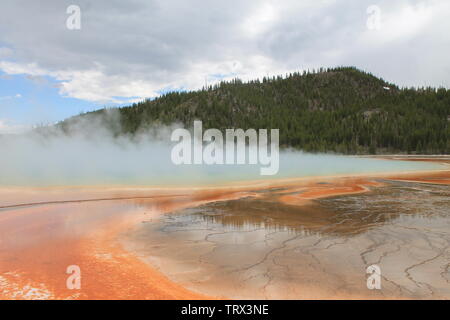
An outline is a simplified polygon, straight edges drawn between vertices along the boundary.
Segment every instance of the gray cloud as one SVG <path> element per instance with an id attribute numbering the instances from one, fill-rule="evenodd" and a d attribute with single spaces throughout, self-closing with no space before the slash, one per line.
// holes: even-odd
<path id="1" fill-rule="evenodd" d="M 166 88 L 180 88 L 195 89 L 202 86 L 207 75 L 213 81 L 213 75 L 221 74 L 246 79 L 322 66 L 355 65 L 402 86 L 450 86 L 450 60 L 446 57 L 450 49 L 450 41 L 444 32 L 450 29 L 450 22 L 447 18 L 450 11 L 450 3 L 444 0 L 414 1 L 363 0 L 337 1 L 329 0 L 241 1 L 233 0 L 224 2 L 191 0 L 163 1 L 134 0 L 130 1 L 107 1 L 65 0 L 43 1 L 3 0 L 0 12 L 0 36 L 1 42 L 0 68 L 8 74 L 25 73 L 34 77 L 51 76 L 61 81 L 60 94 L 93 101 L 114 101 L 116 97 L 140 98 L 155 96 L 159 90 Z M 82 30 L 71 31 L 66 28 L 66 8 L 72 4 L 80 5 L 82 15 Z M 381 9 L 381 30 L 369 30 L 366 25 L 368 17 L 366 10 L 373 3 Z"/>

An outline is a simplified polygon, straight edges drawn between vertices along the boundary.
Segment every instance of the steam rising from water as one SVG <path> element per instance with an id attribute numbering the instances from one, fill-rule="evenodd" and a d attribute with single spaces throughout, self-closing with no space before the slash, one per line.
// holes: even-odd
<path id="1" fill-rule="evenodd" d="M 119 123 L 118 113 L 110 109 L 105 116 L 92 116 L 80 118 L 64 130 L 58 127 L 37 130 L 21 135 L 0 136 L 0 185 L 44 186 L 55 185 L 97 185 L 108 184 L 131 185 L 189 185 L 212 184 L 243 180 L 248 180 L 356 173 L 437 169 L 440 165 L 429 163 L 407 162 L 356 158 L 333 155 L 321 155 L 290 151 L 281 152 L 279 174 L 272 176 L 260 176 L 260 165 L 185 165 L 177 166 L 172 163 L 170 155 L 174 143 L 170 143 L 171 132 L 180 125 L 142 129 L 134 136 L 114 136 L 112 132 Z"/>

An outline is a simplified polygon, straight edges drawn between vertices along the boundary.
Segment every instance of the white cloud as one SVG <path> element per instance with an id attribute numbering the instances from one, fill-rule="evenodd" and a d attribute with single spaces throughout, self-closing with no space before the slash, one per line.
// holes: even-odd
<path id="1" fill-rule="evenodd" d="M 255 7 L 255 12 L 251 13 L 244 21 L 242 26 L 243 32 L 247 34 L 248 36 L 253 37 L 258 35 L 269 30 L 272 24 L 276 22 L 279 17 L 277 7 L 270 3 L 266 3 L 261 6 Z"/>
<path id="2" fill-rule="evenodd" d="M 5 58 L 10 57 L 13 53 L 13 52 L 10 48 L 6 47 L 0 47 L 0 58 Z"/>
<path id="3" fill-rule="evenodd" d="M 117 0 L 91 2 L 86 0 L 77 0 L 82 12 L 82 30 L 70 31 L 65 27 L 66 7 L 72 3 L 68 0 L 48 1 L 41 3 L 18 0 L 3 0 L 0 21 L 9 27 L 0 29 L 0 70 L 8 74 L 25 74 L 31 77 L 49 77 L 56 80 L 61 95 L 97 102 L 113 102 L 134 101 L 158 95 L 159 91 L 168 88 L 198 89 L 207 83 L 237 77 L 248 79 L 324 66 L 355 65 L 404 86 L 439 85 L 450 87 L 450 61 L 447 56 L 450 46 L 443 32 L 450 29 L 450 2 L 443 0 L 402 0 L 396 1 L 382 0 L 375 2 L 381 9 L 381 30 L 373 31 L 366 29 L 367 7 L 373 4 L 373 0 L 288 0 L 282 1 L 260 0 L 216 2 L 192 1 L 133 0 L 125 2 Z"/>
<path id="4" fill-rule="evenodd" d="M 396 42 L 408 42 L 415 37 L 419 37 L 421 33 L 425 32 L 427 27 L 432 27 L 433 17 L 441 10 L 445 10 L 446 6 L 449 11 L 450 5 L 441 3 L 434 5 L 426 5 L 424 1 L 417 4 L 390 4 L 389 6 L 385 5 L 385 8 L 380 7 L 380 29 L 376 31 L 368 30 L 361 34 L 361 40 L 366 40 L 365 45 L 369 44 L 370 41 L 372 45 L 381 46 L 387 46 L 391 43 Z"/>

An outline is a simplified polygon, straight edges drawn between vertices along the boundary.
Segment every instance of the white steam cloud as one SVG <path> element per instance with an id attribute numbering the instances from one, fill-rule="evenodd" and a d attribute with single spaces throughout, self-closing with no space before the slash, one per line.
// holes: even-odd
<path id="1" fill-rule="evenodd" d="M 101 115 L 92 115 L 77 118 L 66 127 L 56 126 L 33 130 L 23 134 L 0 135 L 0 186 L 56 186 L 79 185 L 143 185 L 147 186 L 168 185 L 190 185 L 228 183 L 238 180 L 246 180 L 354 173 L 425 169 L 437 168 L 437 165 L 411 162 L 385 161 L 371 159 L 351 158 L 333 155 L 313 155 L 300 152 L 286 151 L 280 153 L 280 172 L 273 176 L 260 176 L 260 165 L 174 165 L 171 160 L 171 150 L 175 144 L 170 139 L 173 130 L 180 127 L 177 123 L 170 126 L 156 126 L 140 130 L 134 135 L 115 135 L 114 132 L 120 131 L 120 120 L 118 111 L 112 108 Z"/>

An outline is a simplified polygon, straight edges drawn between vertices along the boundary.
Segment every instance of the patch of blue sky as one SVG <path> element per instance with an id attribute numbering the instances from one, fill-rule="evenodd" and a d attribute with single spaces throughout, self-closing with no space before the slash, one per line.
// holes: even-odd
<path id="1" fill-rule="evenodd" d="M 0 115 L 0 119 L 6 119 L 15 123 L 25 125 L 47 124 L 56 122 L 77 114 L 98 109 L 104 106 L 93 102 L 64 96 L 60 94 L 58 86 L 59 82 L 53 78 L 44 76 L 35 77 L 21 74 L 19 75 L 11 75 L 0 72 L 0 98 Z"/>
<path id="2" fill-rule="evenodd" d="M 208 75 L 208 78 L 212 80 L 221 80 L 228 79 L 233 77 L 237 77 L 238 75 L 238 73 L 231 73 L 223 74 L 217 73 L 219 74 L 212 74 Z"/>

